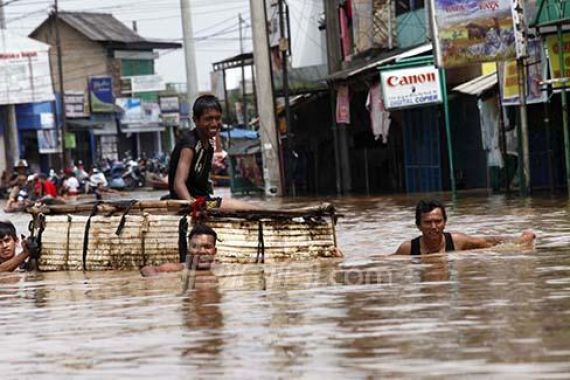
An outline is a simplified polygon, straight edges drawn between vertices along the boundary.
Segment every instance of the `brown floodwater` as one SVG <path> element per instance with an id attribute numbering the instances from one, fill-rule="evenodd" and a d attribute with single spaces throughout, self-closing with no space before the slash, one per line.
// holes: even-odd
<path id="1" fill-rule="evenodd" d="M 372 378 L 388 376 L 399 378 L 570 378 L 570 204 L 565 197 L 520 198 L 476 193 L 461 195 L 454 201 L 443 195 L 448 205 L 448 230 L 477 234 L 517 234 L 530 227 L 538 234 L 535 250 L 525 251 L 510 245 L 489 250 L 455 253 L 412 259 L 408 257 L 382 257 L 396 249 L 400 242 L 418 235 L 414 223 L 414 206 L 418 196 L 331 198 L 343 216 L 338 223 L 338 238 L 346 257 L 338 262 L 216 267 L 212 272 L 198 273 L 195 288 L 182 295 L 181 274 L 169 274 L 153 278 L 143 278 L 136 272 L 94 272 L 18 273 L 0 274 L 0 324 L 3 328 L 0 367 L 3 378 L 207 378 Z M 298 198 L 266 201 L 270 206 L 297 207 L 323 200 Z M 24 232 L 28 215 L 0 215 L 15 221 L 20 232 Z M 157 193 L 137 193 L 137 197 L 155 197 Z"/>

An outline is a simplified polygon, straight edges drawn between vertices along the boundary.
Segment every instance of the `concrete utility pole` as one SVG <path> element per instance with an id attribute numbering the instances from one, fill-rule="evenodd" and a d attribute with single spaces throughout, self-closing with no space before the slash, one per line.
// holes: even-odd
<path id="1" fill-rule="evenodd" d="M 291 125 L 291 115 L 289 91 L 288 68 L 288 57 L 289 45 L 291 42 L 288 38 L 289 29 L 286 34 L 285 26 L 285 18 L 284 0 L 278 0 L 279 24 L 280 32 L 279 49 L 281 53 L 282 67 L 282 88 L 285 106 L 286 125 L 287 131 L 290 131 Z"/>
<path id="2" fill-rule="evenodd" d="M 242 107 L 243 121 L 246 128 L 248 124 L 247 109 L 246 87 L 245 76 L 245 69 L 244 60 L 242 55 L 241 64 L 241 70 L 242 92 Z M 242 26 L 245 22 L 242 17 L 241 12 L 238 16 L 239 28 L 240 52 L 243 55 L 244 51 L 243 42 L 243 35 Z"/>
<path id="3" fill-rule="evenodd" d="M 264 0 L 250 0 L 250 6 L 254 52 L 254 61 L 256 72 L 256 81 L 257 101 L 259 112 L 259 122 L 260 126 L 259 130 L 262 150 L 265 191 L 266 195 L 270 195 L 283 196 L 283 188 L 279 150 L 279 144 L 276 126 L 275 108 L 275 104 L 271 73 L 271 69 L 265 4 Z"/>
<path id="4" fill-rule="evenodd" d="M 6 127 L 5 132 L 0 141 L 0 169 L 11 171 L 17 159 L 20 159 L 20 149 L 18 138 L 18 133 L 16 121 L 15 107 L 12 103 L 4 106 L 0 106 L 1 116 L 3 119 Z M 3 0 L 0 0 L 0 29 L 6 29 L 6 24 Z M 2 164 L 6 165 L 2 168 Z"/>
<path id="5" fill-rule="evenodd" d="M 64 168 L 70 165 L 71 158 L 70 157 L 70 153 L 67 148 L 65 138 L 67 135 L 67 128 L 65 111 L 64 96 L 63 70 L 62 55 L 61 42 L 59 28 L 59 21 L 58 0 L 55 0 L 54 5 L 54 13 L 53 11 L 55 28 L 56 48 L 57 54 L 58 76 L 61 107 L 59 115 L 60 134 L 62 146 L 62 165 Z"/>
<path id="6" fill-rule="evenodd" d="M 199 94 L 198 79 L 195 57 L 195 53 L 193 32 L 191 14 L 190 0 L 180 0 L 182 18 L 183 40 L 186 67 L 187 89 L 187 99 L 190 105 L 191 106 Z M 190 123 L 192 123 L 192 115 L 190 115 Z"/>
<path id="7" fill-rule="evenodd" d="M 340 69 L 340 58 L 341 54 L 340 47 L 340 37 L 338 14 L 338 2 L 334 1 L 324 0 L 327 41 L 327 58 L 329 75 Z M 341 142 L 339 136 L 339 132 L 340 126 L 336 124 L 336 91 L 333 83 L 329 83 L 331 100 L 332 122 L 334 149 L 334 154 L 336 181 L 336 190 L 337 194 L 341 194 L 344 188 L 342 164 L 341 155 Z"/>

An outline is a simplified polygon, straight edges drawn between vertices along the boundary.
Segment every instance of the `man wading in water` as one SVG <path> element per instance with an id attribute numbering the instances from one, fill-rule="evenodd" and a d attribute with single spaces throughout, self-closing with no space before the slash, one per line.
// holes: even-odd
<path id="1" fill-rule="evenodd" d="M 412 240 L 402 243 L 394 254 L 397 255 L 417 255 L 437 253 L 459 250 L 466 250 L 486 248 L 492 247 L 504 242 L 511 242 L 529 245 L 534 241 L 535 235 L 532 231 L 528 230 L 523 231 L 521 236 L 517 238 L 501 237 L 477 237 L 459 233 L 452 233 L 444 232 L 447 219 L 445 208 L 443 204 L 436 200 L 427 201 L 421 200 L 416 207 L 416 226 L 421 231 L 422 235 Z"/>
<path id="2" fill-rule="evenodd" d="M 213 192 L 209 180 L 214 150 L 214 138 L 218 135 L 221 125 L 222 108 L 218 99 L 212 95 L 204 95 L 197 98 L 193 106 L 193 120 L 196 126 L 193 130 L 185 131 L 175 146 L 171 156 L 169 167 L 168 179 L 170 199 L 186 200 L 191 201 L 197 198 L 209 200 Z M 223 199 L 221 207 L 228 209 L 256 209 L 258 208 L 247 203 L 231 199 Z"/>

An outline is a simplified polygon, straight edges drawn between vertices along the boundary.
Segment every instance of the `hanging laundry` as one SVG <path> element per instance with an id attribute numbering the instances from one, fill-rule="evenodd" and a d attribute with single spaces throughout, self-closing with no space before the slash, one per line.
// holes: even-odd
<path id="1" fill-rule="evenodd" d="M 499 123 L 500 115 L 498 101 L 497 97 L 492 97 L 485 100 L 478 99 L 478 106 L 480 114 L 480 120 L 482 141 L 482 145 L 487 154 L 487 167 L 495 166 L 503 168 L 504 164 L 499 144 Z"/>
<path id="2" fill-rule="evenodd" d="M 372 132 L 377 141 L 382 136 L 382 141 L 385 145 L 388 141 L 388 136 L 391 120 L 389 111 L 385 110 L 380 84 L 376 83 L 371 86 L 368 95 L 366 102 L 366 107 L 370 114 L 370 120 Z"/>

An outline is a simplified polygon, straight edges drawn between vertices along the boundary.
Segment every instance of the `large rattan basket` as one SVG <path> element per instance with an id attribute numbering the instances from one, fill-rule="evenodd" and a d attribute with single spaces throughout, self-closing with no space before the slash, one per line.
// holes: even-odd
<path id="1" fill-rule="evenodd" d="M 194 223 L 206 223 L 218 233 L 216 261 L 223 263 L 244 263 L 311 260 L 320 257 L 331 257 L 331 248 L 336 245 L 335 226 L 336 219 L 334 208 L 329 204 L 294 210 L 271 210 L 225 211 L 221 209 L 204 207 L 197 211 L 190 202 L 178 201 L 123 201 L 92 204 L 62 205 L 33 209 L 33 233 L 41 240 L 41 256 L 38 261 L 39 269 L 46 271 L 73 270 L 134 270 L 146 265 L 156 265 L 183 260 L 186 254 L 186 244 L 188 233 Z"/>

